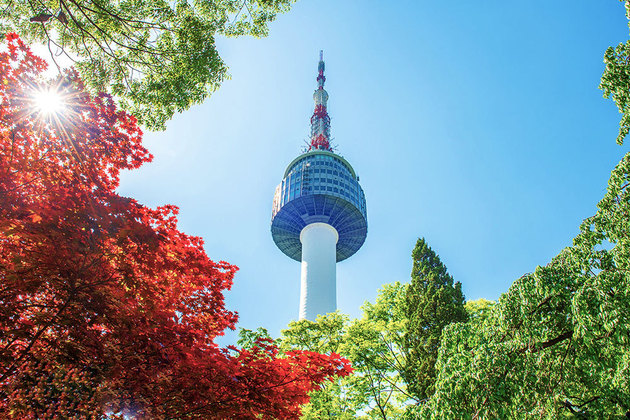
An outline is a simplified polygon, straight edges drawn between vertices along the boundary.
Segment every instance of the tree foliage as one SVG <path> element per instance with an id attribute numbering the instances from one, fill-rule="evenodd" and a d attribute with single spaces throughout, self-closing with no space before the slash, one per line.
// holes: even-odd
<path id="1" fill-rule="evenodd" d="M 461 322 L 467 319 L 460 283 L 455 283 L 438 257 L 428 246 L 421 238 L 412 252 L 413 260 L 412 280 L 410 284 L 393 283 L 384 285 L 378 294 L 375 303 L 366 302 L 362 307 L 363 317 L 351 321 L 339 312 L 321 316 L 314 322 L 305 320 L 289 324 L 289 328 L 282 332 L 282 349 L 300 348 L 323 353 L 334 352 L 350 359 L 354 372 L 348 376 L 326 385 L 311 394 L 311 401 L 304 407 L 302 420 L 347 418 L 380 419 L 414 418 L 418 406 L 427 395 L 420 397 L 416 390 L 432 386 L 435 379 L 435 365 L 442 329 L 451 322 Z M 478 314 L 474 319 L 485 317 L 492 303 L 480 300 L 469 309 Z"/>
<path id="2" fill-rule="evenodd" d="M 603 92 L 605 97 L 613 99 L 619 111 L 622 115 L 617 143 L 621 146 L 625 138 L 630 131 L 630 40 L 619 44 L 615 47 L 609 47 L 606 51 L 604 57 L 604 62 L 606 66 L 600 82 L 600 88 Z M 630 20 L 630 0 L 619 0 L 625 3 L 626 15 Z"/>
<path id="3" fill-rule="evenodd" d="M 139 0 L 112 1 L 44 0 L 33 1 L 19 0 L 0 0 L 0 32 L 15 31 L 30 42 L 47 43 L 52 58 L 57 62 L 72 61 L 82 79 L 93 92 L 109 90 L 121 100 L 122 105 L 139 119 L 141 123 L 151 128 L 164 128 L 165 121 L 194 104 L 202 102 L 227 76 L 227 69 L 216 48 L 215 37 L 244 35 L 263 36 L 267 34 L 269 22 L 274 20 L 277 13 L 287 11 L 294 0 L 197 0 L 193 1 Z"/>
<path id="4" fill-rule="evenodd" d="M 32 95 L 47 86 L 40 73 L 45 63 L 32 55 L 15 34 L 9 34 L 0 58 L 0 418 L 17 419 L 133 417 L 158 419 L 167 418 L 296 418 L 311 391 L 328 378 L 349 373 L 348 362 L 336 355 L 322 355 L 307 351 L 288 351 L 281 355 L 275 343 L 262 339 L 248 349 L 220 348 L 212 341 L 227 328 L 234 328 L 237 315 L 224 307 L 223 291 L 231 287 L 236 267 L 225 262 L 214 263 L 204 254 L 202 239 L 189 236 L 177 230 L 177 208 L 169 205 L 152 210 L 115 193 L 121 169 L 135 169 L 152 158 L 141 142 L 142 135 L 133 116 L 117 109 L 110 95 L 89 96 L 76 74 L 67 75 L 53 86 L 64 98 L 65 110 L 57 115 L 38 112 Z"/>
<path id="5" fill-rule="evenodd" d="M 371 410 L 368 413 L 372 419 L 394 419 L 401 418 L 405 407 L 414 397 L 409 391 L 401 375 L 408 363 L 404 349 L 404 338 L 408 327 L 408 323 L 403 310 L 408 285 L 396 282 L 384 285 L 379 291 L 375 303 L 366 302 L 362 307 L 363 316 L 352 324 L 349 330 L 349 346 L 348 353 L 344 353 L 352 362 L 353 368 L 360 372 L 361 379 L 367 386 Z"/>
<path id="6" fill-rule="evenodd" d="M 472 323 L 451 325 L 445 329 L 437 363 L 438 374 L 435 393 L 419 414 L 423 418 L 541 418 L 554 419 L 564 417 L 587 418 L 615 418 L 630 417 L 630 239 L 628 228 L 630 221 L 630 156 L 628 152 L 612 171 L 605 196 L 599 203 L 595 215 L 584 220 L 572 246 L 565 249 L 548 264 L 519 278 L 486 314 Z M 606 97 L 612 97 L 622 115 L 617 143 L 622 144 L 630 129 L 630 41 L 606 50 L 604 59 L 606 66 L 600 85 Z M 630 2 L 626 1 L 627 14 L 630 18 Z"/>
<path id="7" fill-rule="evenodd" d="M 482 298 L 472 301 L 467 301 L 464 306 L 467 313 L 469 321 L 476 322 L 482 322 L 490 316 L 492 309 L 497 302 L 492 301 Z"/>
<path id="8" fill-rule="evenodd" d="M 437 254 L 429 246 L 423 238 L 418 240 L 412 254 L 413 262 L 410 285 L 406 293 L 404 308 L 404 315 L 407 321 L 407 330 L 405 336 L 405 348 L 407 355 L 407 361 L 403 374 L 410 391 L 419 400 L 424 400 L 433 394 L 436 374 L 435 367 L 443 329 L 451 323 L 456 322 L 463 322 L 467 320 L 467 313 L 464 307 L 464 298 L 459 281 L 455 283 Z"/>
<path id="9" fill-rule="evenodd" d="M 311 400 L 303 409 L 302 420 L 329 419 L 391 419 L 402 418 L 406 405 L 412 399 L 400 374 L 405 363 L 405 357 L 402 346 L 406 324 L 402 310 L 407 285 L 399 283 L 387 284 L 380 290 L 375 303 L 366 302 L 362 307 L 363 313 L 362 318 L 350 321 L 347 316 L 337 312 L 318 317 L 315 322 L 304 320 L 290 323 L 288 328 L 282 332 L 282 348 L 300 348 L 325 353 L 334 352 L 348 358 L 352 362 L 353 374 L 326 384 L 311 394 Z"/>
<path id="10" fill-rule="evenodd" d="M 515 281 L 492 309 L 490 315 L 482 324 L 454 324 L 445 331 L 439 356 L 437 390 L 424 412 L 426 418 L 556 418 L 567 415 L 595 418 L 610 418 L 630 414 L 630 238 L 628 234 L 630 207 L 630 153 L 613 170 L 605 197 L 599 203 L 597 213 L 583 222 L 580 234 L 575 238 L 572 246 L 564 250 L 545 267 L 541 267 Z"/>
<path id="11" fill-rule="evenodd" d="M 287 329 L 282 331 L 281 342 L 281 348 L 286 351 L 293 349 L 303 349 L 319 353 L 326 354 L 345 352 L 348 336 L 349 318 L 345 315 L 335 311 L 324 316 L 319 316 L 316 321 L 303 320 L 290 323 Z M 348 420 L 356 418 L 358 410 L 367 405 L 366 389 L 352 374 L 351 375 L 322 384 L 319 389 L 311 393 L 309 403 L 303 406 L 301 420 L 307 420 L 344 419 Z"/>

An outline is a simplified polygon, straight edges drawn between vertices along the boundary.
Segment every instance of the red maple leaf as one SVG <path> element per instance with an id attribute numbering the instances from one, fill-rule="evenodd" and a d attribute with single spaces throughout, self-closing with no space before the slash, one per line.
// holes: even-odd
<path id="1" fill-rule="evenodd" d="M 327 379 L 350 372 L 348 362 L 336 355 L 327 356 L 306 352 L 293 352 L 280 358 L 275 343 L 265 342 L 250 350 L 220 349 L 212 340 L 236 323 L 237 315 L 225 308 L 223 291 L 230 288 L 237 268 L 227 263 L 211 261 L 204 252 L 202 239 L 186 235 L 177 229 L 177 208 L 169 205 L 152 209 L 116 194 L 121 169 L 133 169 L 151 160 L 134 117 L 118 109 L 109 94 L 89 95 L 74 71 L 53 83 L 65 102 L 65 111 L 52 119 L 38 112 L 32 100 L 33 88 L 51 84 L 40 76 L 46 63 L 32 54 L 14 33 L 6 36 L 6 52 L 0 52 L 0 218 L 0 418 L 100 418 L 117 414 L 151 419 L 171 418 L 296 418 L 310 391 Z"/>

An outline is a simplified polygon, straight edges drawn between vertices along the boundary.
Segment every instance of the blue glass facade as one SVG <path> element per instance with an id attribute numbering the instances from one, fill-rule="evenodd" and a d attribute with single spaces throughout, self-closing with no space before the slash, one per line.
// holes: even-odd
<path id="1" fill-rule="evenodd" d="M 285 254 L 297 261 L 301 261 L 301 246 L 299 235 L 303 227 L 311 223 L 318 222 L 329 223 L 339 232 L 339 240 L 337 244 L 337 261 L 341 261 L 351 256 L 362 246 L 367 234 L 367 216 L 365 195 L 350 164 L 338 155 L 327 151 L 319 150 L 305 153 L 294 160 L 287 168 L 284 178 L 276 190 L 273 203 L 271 230 L 274 242 Z"/>

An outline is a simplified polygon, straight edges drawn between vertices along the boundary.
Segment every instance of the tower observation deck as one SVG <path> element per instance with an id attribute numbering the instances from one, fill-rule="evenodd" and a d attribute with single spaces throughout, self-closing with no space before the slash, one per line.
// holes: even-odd
<path id="1" fill-rule="evenodd" d="M 350 258 L 363 244 L 367 235 L 367 217 L 365 196 L 352 166 L 342 157 L 333 152 L 330 142 L 330 118 L 327 112 L 328 95 L 324 87 L 324 63 L 321 51 L 317 79 L 318 87 L 313 94 L 315 109 L 311 121 L 311 138 L 308 150 L 296 158 L 288 165 L 282 181 L 275 191 L 272 212 L 271 231 L 274 242 L 283 253 L 297 261 L 301 261 L 301 289 L 299 318 L 313 320 L 320 314 L 336 311 L 336 262 Z"/>

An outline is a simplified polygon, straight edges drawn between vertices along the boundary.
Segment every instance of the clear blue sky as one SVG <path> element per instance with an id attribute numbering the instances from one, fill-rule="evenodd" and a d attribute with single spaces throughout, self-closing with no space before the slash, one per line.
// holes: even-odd
<path id="1" fill-rule="evenodd" d="M 217 40 L 232 77 L 207 102 L 173 118 L 165 132 L 145 134 L 145 144 L 155 156 L 154 162 L 123 176 L 120 192 L 150 206 L 172 203 L 181 207 L 180 228 L 187 233 L 203 237 L 209 257 L 239 265 L 233 289 L 227 293 L 227 307 L 240 313 L 239 328 L 267 327 L 274 336 L 298 315 L 300 265 L 277 250 L 270 235 L 271 199 L 288 163 L 296 157 L 308 136 L 319 49 L 324 49 L 333 141 L 360 176 L 368 204 L 368 237 L 360 252 L 337 266 L 339 310 L 358 317 L 363 301 L 372 300 L 383 283 L 409 280 L 411 265 L 410 253 L 418 237 L 425 237 L 463 287 L 467 299 L 497 299 L 517 277 L 546 263 L 572 241 L 582 220 L 595 212 L 597 202 L 603 195 L 610 172 L 627 148 L 615 145 L 619 116 L 612 101 L 603 99 L 597 87 L 603 68 L 602 56 L 606 47 L 627 39 L 628 29 L 622 2 L 612 0 L 542 1 L 511 2 L 491 0 L 473 2 L 344 0 L 302 0 L 272 24 L 269 38 L 241 38 Z M 230 334 L 220 342 L 233 342 L 235 335 Z"/>

